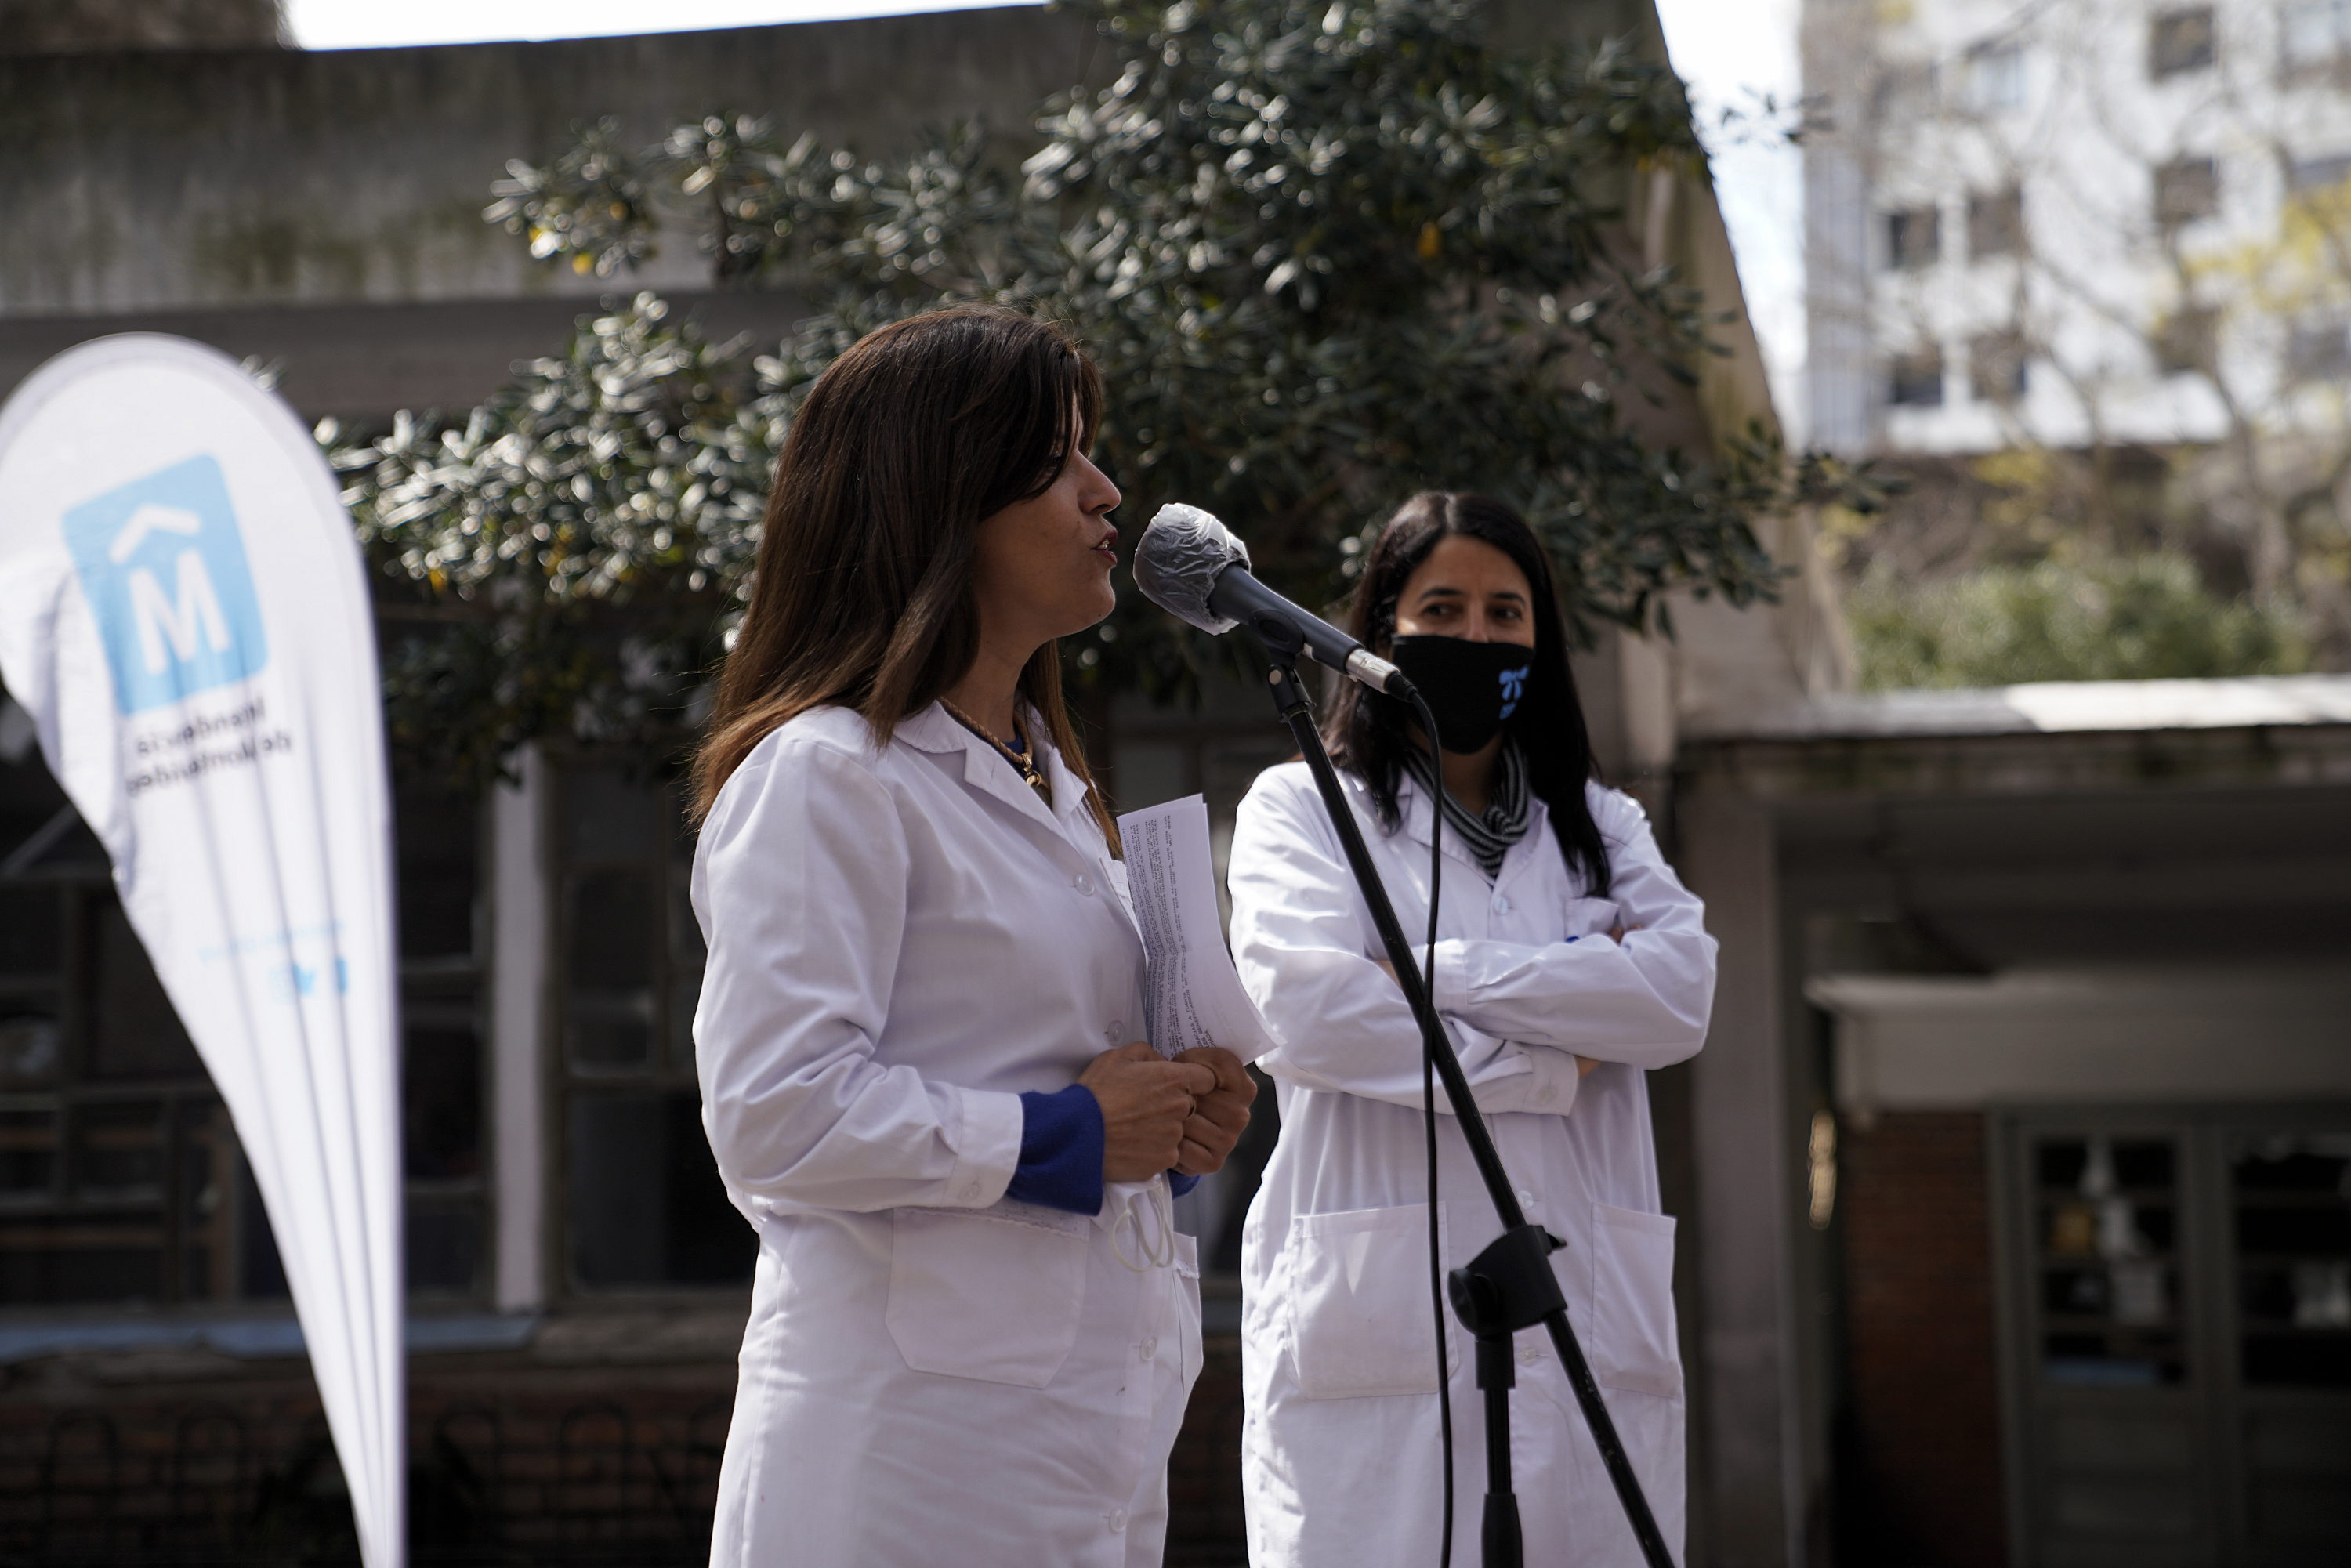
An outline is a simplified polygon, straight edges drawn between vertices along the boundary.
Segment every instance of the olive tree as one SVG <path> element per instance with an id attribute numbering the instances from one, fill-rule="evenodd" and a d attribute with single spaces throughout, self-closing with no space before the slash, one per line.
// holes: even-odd
<path id="1" fill-rule="evenodd" d="M 713 346 L 644 293 L 583 321 L 568 348 L 460 420 L 404 420 L 386 437 L 337 450 L 355 513 L 408 619 L 390 666 L 395 727 L 478 770 L 519 739 L 557 730 L 633 734 L 686 713 L 747 595 L 767 474 L 807 386 L 858 335 L 943 302 L 994 299 L 1049 313 L 1072 329 L 1104 371 L 1109 394 L 1096 457 L 1124 488 L 1129 533 L 1169 498 L 1207 506 L 1247 534 L 1264 575 L 1311 604 L 1342 590 L 1370 528 L 1402 497 L 1425 486 L 1477 487 L 1520 505 L 1557 556 L 1572 623 L 1660 629 L 1668 591 L 1766 598 L 1781 573 L 1749 526 L 1758 511 L 1830 491 L 1866 504 L 1866 480 L 1815 456 L 1791 462 L 1761 428 L 1688 451 L 1644 433 L 1709 348 L 1699 301 L 1623 241 L 1618 194 L 1638 168 L 1703 163 L 1679 81 L 1619 43 L 1526 57 L 1489 48 L 1470 0 L 1081 0 L 1119 57 L 1113 86 L 1059 97 L 1017 134 L 970 123 L 937 131 L 909 156 L 876 158 L 720 111 L 637 147 L 603 121 L 543 163 L 515 162 L 488 212 L 545 264 L 618 279 L 682 232 L 694 233 L 721 286 L 797 290 L 814 309 L 788 342 Z M 1127 594 L 1118 614 L 1069 652 L 1081 693 L 1186 694 L 1216 651 Z"/>

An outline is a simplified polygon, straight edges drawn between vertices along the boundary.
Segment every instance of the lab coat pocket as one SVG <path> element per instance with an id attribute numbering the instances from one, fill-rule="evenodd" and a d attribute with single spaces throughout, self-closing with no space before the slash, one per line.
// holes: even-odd
<path id="1" fill-rule="evenodd" d="M 1073 1347 L 1084 1297 L 1090 1218 L 1041 1210 L 1013 1212 L 1000 1206 L 986 1210 L 906 1207 L 894 1210 L 886 1325 L 908 1367 L 920 1371 L 1033 1388 L 1048 1385 Z"/>
<path id="2" fill-rule="evenodd" d="M 1668 1398 L 1682 1392 L 1671 1284 L 1676 1220 L 1670 1217 L 1594 1204 L 1592 1253 L 1593 1285 L 1592 1368 L 1597 1381 L 1611 1387 Z"/>
<path id="3" fill-rule="evenodd" d="M 1308 1398 L 1339 1398 L 1437 1392 L 1437 1354 L 1431 1312 L 1425 1207 L 1410 1206 L 1294 1217 L 1289 1241 L 1290 1335 L 1298 1385 Z M 1448 1356 L 1454 1355 L 1450 1318 L 1446 1322 Z"/>

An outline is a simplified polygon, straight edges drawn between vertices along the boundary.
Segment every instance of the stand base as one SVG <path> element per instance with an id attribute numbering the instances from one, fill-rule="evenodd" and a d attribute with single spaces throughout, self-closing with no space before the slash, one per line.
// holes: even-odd
<path id="1" fill-rule="evenodd" d="M 1514 1493 L 1487 1493 L 1481 1521 L 1481 1553 L 1484 1568 L 1523 1568 L 1524 1553 L 1520 1520 Z"/>

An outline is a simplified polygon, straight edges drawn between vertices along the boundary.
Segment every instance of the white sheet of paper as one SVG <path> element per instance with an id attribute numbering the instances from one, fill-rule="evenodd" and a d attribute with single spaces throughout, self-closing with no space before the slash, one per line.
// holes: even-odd
<path id="1" fill-rule="evenodd" d="M 1281 1043 L 1245 993 L 1227 948 L 1215 890 L 1206 800 L 1195 795 L 1119 816 L 1130 899 L 1146 951 L 1145 1019 L 1148 1040 L 1165 1058 L 1201 1046 L 1220 1046 L 1248 1062 Z"/>

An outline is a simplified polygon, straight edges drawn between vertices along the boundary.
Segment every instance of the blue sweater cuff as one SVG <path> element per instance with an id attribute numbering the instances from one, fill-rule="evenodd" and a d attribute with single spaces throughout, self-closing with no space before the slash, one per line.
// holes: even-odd
<path id="1" fill-rule="evenodd" d="M 1033 1092 L 1020 1093 L 1023 1124 L 1018 1166 L 1005 1194 L 1017 1200 L 1086 1215 L 1100 1213 L 1104 1195 L 1103 1168 L 1106 1136 L 1101 1108 L 1091 1091 L 1080 1083 L 1050 1094 Z"/>
<path id="2" fill-rule="evenodd" d="M 1178 1198 L 1183 1197 L 1196 1186 L 1201 1177 L 1172 1170 L 1167 1173 L 1172 1197 Z"/>

